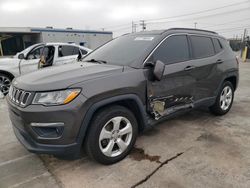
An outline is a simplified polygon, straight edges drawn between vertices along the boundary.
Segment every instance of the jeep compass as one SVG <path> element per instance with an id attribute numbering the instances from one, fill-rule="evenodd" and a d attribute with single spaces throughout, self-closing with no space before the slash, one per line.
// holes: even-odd
<path id="1" fill-rule="evenodd" d="M 50 154 L 57 156 L 63 156 L 78 157 L 82 147 L 90 157 L 103 164 L 111 164 L 119 161 L 128 155 L 135 143 L 138 133 L 170 117 L 190 110 L 205 105 L 216 115 L 224 115 L 229 111 L 233 103 L 234 95 L 238 82 L 238 62 L 226 39 L 214 32 L 203 30 L 179 28 L 174 28 L 166 30 L 141 32 L 129 34 L 116 38 L 100 47 L 85 57 L 81 63 L 67 65 L 41 70 L 16 78 L 13 82 L 7 97 L 9 112 L 15 134 L 19 141 L 31 152 Z"/>

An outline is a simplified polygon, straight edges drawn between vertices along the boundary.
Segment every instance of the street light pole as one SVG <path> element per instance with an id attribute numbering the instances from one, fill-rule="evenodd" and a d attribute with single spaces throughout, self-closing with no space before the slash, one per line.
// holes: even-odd
<path id="1" fill-rule="evenodd" d="M 194 27 L 196 30 L 197 26 L 197 22 L 194 23 Z"/>

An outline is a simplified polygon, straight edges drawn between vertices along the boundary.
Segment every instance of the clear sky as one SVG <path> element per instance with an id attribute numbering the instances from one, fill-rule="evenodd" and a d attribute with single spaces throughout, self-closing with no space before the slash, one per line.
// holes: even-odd
<path id="1" fill-rule="evenodd" d="M 138 20 L 146 20 L 147 30 L 158 29 L 165 29 L 171 27 L 195 27 L 195 22 L 197 28 L 213 30 L 227 37 L 232 37 L 237 35 L 241 37 L 244 28 L 248 28 L 250 34 L 250 0 L 0 0 L 0 27 L 41 27 L 52 26 L 56 28 L 61 28 L 72 27 L 76 29 L 93 29 L 101 30 L 101 29 L 113 31 L 115 36 L 130 32 L 133 20 L 137 25 L 137 31 L 142 30 Z"/>

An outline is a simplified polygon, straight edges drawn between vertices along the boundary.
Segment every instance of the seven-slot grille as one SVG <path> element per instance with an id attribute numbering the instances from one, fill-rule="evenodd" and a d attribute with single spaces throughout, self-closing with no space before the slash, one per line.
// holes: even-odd
<path id="1" fill-rule="evenodd" d="M 21 107 L 25 107 L 27 104 L 29 100 L 29 98 L 31 95 L 31 93 L 29 92 L 24 91 L 16 88 L 12 86 L 11 86 L 9 90 L 9 97 L 13 103 L 14 103 L 21 106 Z"/>

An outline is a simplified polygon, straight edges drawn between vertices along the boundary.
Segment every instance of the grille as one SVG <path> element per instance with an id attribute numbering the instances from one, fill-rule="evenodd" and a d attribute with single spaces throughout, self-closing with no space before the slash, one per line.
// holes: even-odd
<path id="1" fill-rule="evenodd" d="M 9 90 L 9 97 L 13 103 L 14 103 L 22 107 L 23 107 L 27 106 L 29 99 L 31 95 L 31 93 L 29 92 L 24 91 L 16 88 L 12 86 L 11 86 Z"/>

